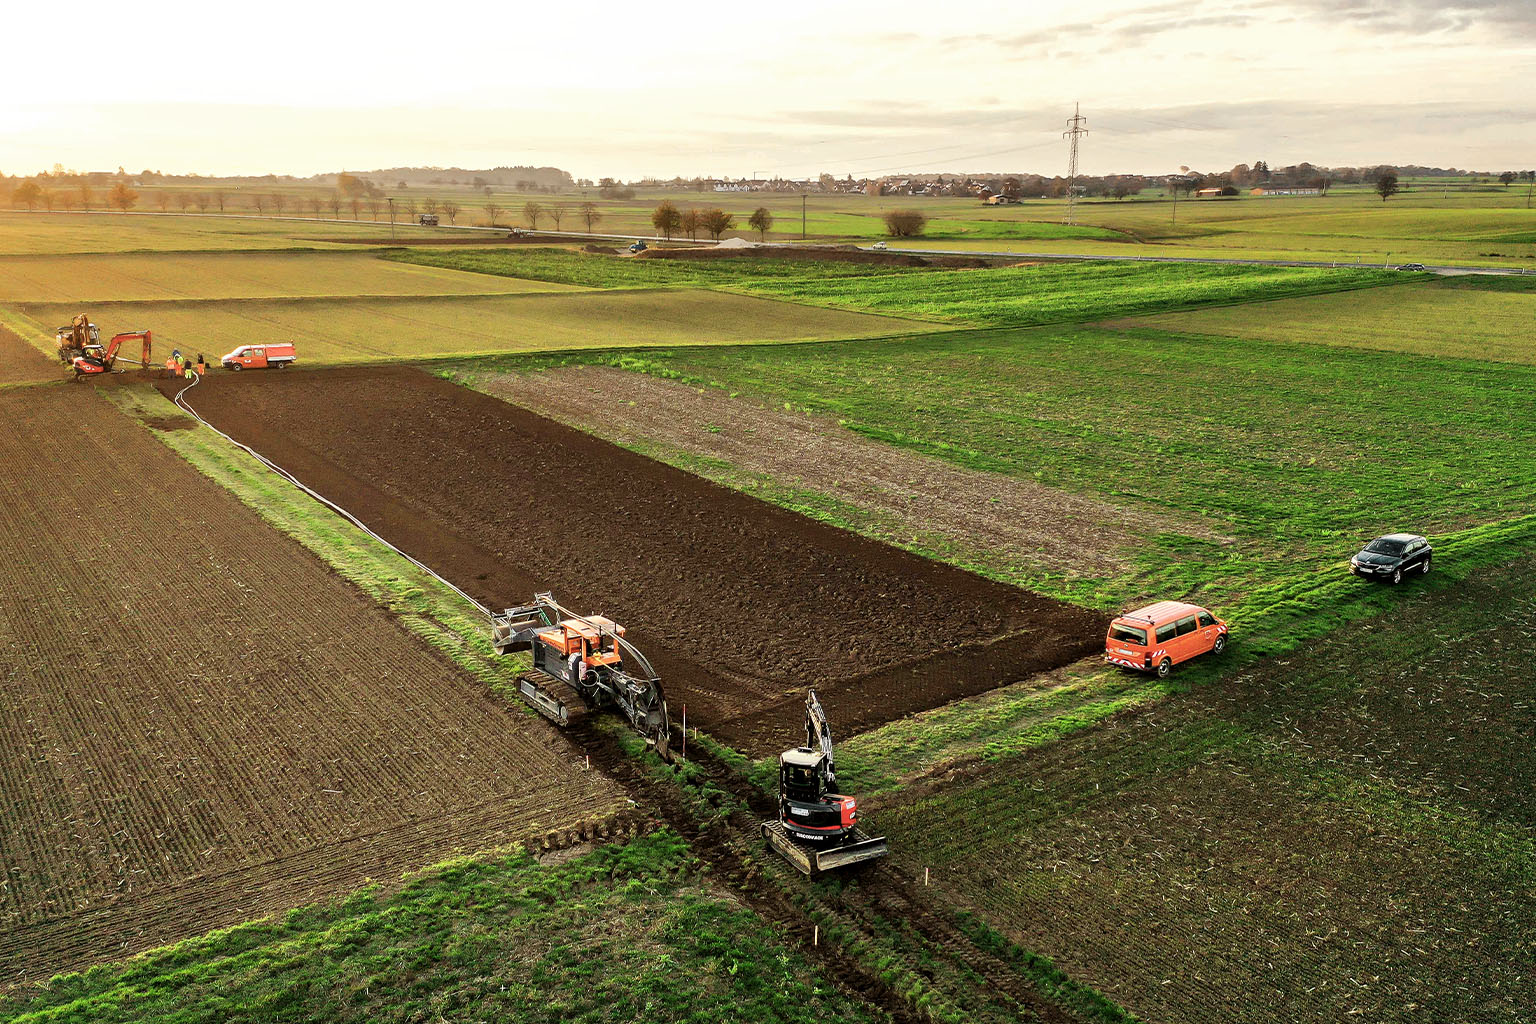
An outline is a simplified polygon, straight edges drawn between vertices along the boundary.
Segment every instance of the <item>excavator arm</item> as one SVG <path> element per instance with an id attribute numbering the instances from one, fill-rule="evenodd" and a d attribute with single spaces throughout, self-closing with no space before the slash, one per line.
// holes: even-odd
<path id="1" fill-rule="evenodd" d="M 813 749 L 819 747 L 825 758 L 825 779 L 828 789 L 835 787 L 835 774 L 833 752 L 833 743 L 828 719 L 813 689 L 809 689 L 806 701 L 806 747 Z"/>

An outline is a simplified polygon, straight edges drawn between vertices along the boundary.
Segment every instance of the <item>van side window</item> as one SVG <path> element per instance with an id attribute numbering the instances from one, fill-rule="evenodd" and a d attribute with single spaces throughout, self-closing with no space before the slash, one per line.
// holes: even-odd
<path id="1" fill-rule="evenodd" d="M 1164 643 L 1174 638 L 1176 634 L 1176 624 L 1171 622 L 1157 628 L 1156 633 L 1156 638 L 1159 643 Z"/>
<path id="2" fill-rule="evenodd" d="M 1213 614 L 1207 611 L 1202 611 L 1198 616 L 1198 625 L 1203 628 L 1211 626 L 1215 624 L 1215 620 Z"/>
<path id="3" fill-rule="evenodd" d="M 1194 632 L 1196 628 L 1196 617 L 1192 615 L 1177 621 L 1176 625 L 1177 629 L 1176 635 L 1181 636 Z"/>

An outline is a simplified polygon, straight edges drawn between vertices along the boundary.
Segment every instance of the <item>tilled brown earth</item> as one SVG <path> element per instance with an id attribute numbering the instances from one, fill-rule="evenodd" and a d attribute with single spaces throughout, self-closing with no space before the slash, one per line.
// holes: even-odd
<path id="1" fill-rule="evenodd" d="M 488 604 L 505 607 L 548 588 L 570 606 L 622 620 L 662 674 L 673 706 L 688 704 L 690 721 L 755 754 L 782 748 L 799 730 L 804 686 L 817 685 L 846 734 L 1075 660 L 1101 645 L 1106 616 L 1009 587 L 858 537 L 724 488 L 521 409 L 416 370 L 397 367 L 212 377 L 189 397 L 203 417 L 263 453 Z"/>
<path id="2" fill-rule="evenodd" d="M 355 889 L 453 856 L 604 823 L 624 808 L 618 790 L 584 766 L 568 739 L 473 684 L 310 554 L 172 453 L 89 388 L 66 386 L 1 391 L 0 565 L 7 566 L 0 618 L 0 985 L 28 982 Z"/>
<path id="3" fill-rule="evenodd" d="M 932 538 L 937 545 L 957 544 L 972 559 L 984 559 L 1002 569 L 1031 567 L 1038 571 L 1090 576 L 1130 572 L 1129 552 L 1146 545 L 1154 534 L 1171 531 L 1223 540 L 1203 526 L 1042 485 L 1035 481 L 973 470 L 866 439 L 820 418 L 762 407 L 715 389 L 699 389 L 644 374 L 597 366 L 569 366 L 529 372 L 475 373 L 472 386 L 525 408 L 624 445 L 641 443 L 688 455 L 723 460 L 738 472 L 765 475 L 781 485 L 812 490 L 888 518 L 901 538 Z"/>
<path id="4" fill-rule="evenodd" d="M 49 360 L 39 350 L 5 327 L 0 327 L 0 385 L 19 383 L 45 382 L 55 380 L 68 381 L 70 370 L 55 360 Z"/>

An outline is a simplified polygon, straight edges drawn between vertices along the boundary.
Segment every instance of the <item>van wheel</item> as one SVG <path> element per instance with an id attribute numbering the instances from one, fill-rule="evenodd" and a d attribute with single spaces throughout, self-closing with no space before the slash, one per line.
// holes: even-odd
<path id="1" fill-rule="evenodd" d="M 243 365 L 237 362 L 231 365 L 230 368 L 233 371 L 238 372 L 243 369 Z"/>
<path id="2" fill-rule="evenodd" d="M 1167 679 L 1171 674 L 1172 664 L 1170 659 L 1165 656 L 1158 664 L 1156 670 L 1157 677 L 1161 679 Z"/>
<path id="3" fill-rule="evenodd" d="M 1397 568 L 1392 575 L 1392 582 L 1395 584 L 1401 584 L 1404 577 L 1401 567 Z"/>
<path id="4" fill-rule="evenodd" d="M 1212 650 L 1214 654 L 1220 654 L 1226 649 L 1227 643 L 1227 634 L 1220 634 L 1214 642 Z"/>

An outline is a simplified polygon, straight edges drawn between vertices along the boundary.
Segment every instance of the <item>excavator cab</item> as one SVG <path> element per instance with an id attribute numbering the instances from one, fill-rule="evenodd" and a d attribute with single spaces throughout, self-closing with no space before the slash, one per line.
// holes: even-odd
<path id="1" fill-rule="evenodd" d="M 780 817 L 785 828 L 798 839 L 811 843 L 839 843 L 857 826 L 857 802 L 854 798 L 828 792 L 828 759 L 822 750 L 803 747 L 782 753 L 780 757 Z"/>

